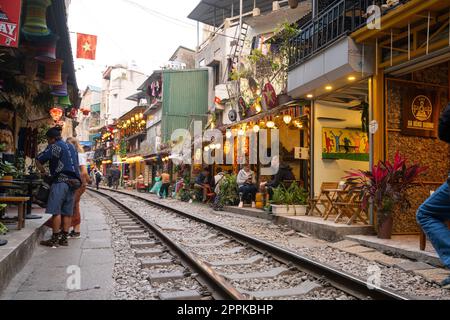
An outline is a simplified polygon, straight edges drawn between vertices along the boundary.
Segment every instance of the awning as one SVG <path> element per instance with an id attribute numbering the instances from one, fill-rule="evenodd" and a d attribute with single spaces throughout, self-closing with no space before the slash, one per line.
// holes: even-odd
<path id="1" fill-rule="evenodd" d="M 423 12 L 437 12 L 449 7 L 449 2 L 441 0 L 411 0 L 394 8 L 386 14 L 380 18 L 380 29 L 372 28 L 372 29 L 368 26 L 359 29 L 350 36 L 358 43 L 371 42 L 380 37 L 384 37 L 391 32 L 392 29 L 398 29 L 407 27 L 409 22 L 412 25 L 419 20 L 424 18 Z"/>
<path id="2" fill-rule="evenodd" d="M 212 26 L 221 26 L 227 18 L 235 17 L 239 15 L 239 1 L 234 0 L 202 0 L 193 11 L 189 14 L 188 18 Z M 260 9 L 262 15 L 272 11 L 273 7 L 273 0 L 243 0 L 243 12 L 246 13 L 253 11 L 254 7 L 255 6 Z"/>

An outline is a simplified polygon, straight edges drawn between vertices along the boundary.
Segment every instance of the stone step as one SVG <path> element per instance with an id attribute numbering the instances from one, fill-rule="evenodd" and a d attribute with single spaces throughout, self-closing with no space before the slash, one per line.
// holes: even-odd
<path id="1" fill-rule="evenodd" d="M 278 276 L 283 275 L 289 272 L 289 269 L 287 269 L 283 267 L 279 267 L 263 272 L 244 273 L 222 274 L 224 277 L 230 280 L 254 279 L 270 278 L 274 278 Z"/>
<path id="2" fill-rule="evenodd" d="M 157 283 L 165 282 L 182 279 L 186 277 L 185 276 L 183 272 L 175 271 L 177 272 L 161 273 L 151 273 L 148 278 L 149 281 L 152 282 L 159 282 Z"/>
<path id="3" fill-rule="evenodd" d="M 219 255 L 230 255 L 238 253 L 246 249 L 243 247 L 237 247 L 228 250 L 218 251 L 207 251 L 199 253 L 198 254 L 206 256 Z"/>
<path id="4" fill-rule="evenodd" d="M 136 249 L 144 249 L 153 248 L 158 245 L 158 243 L 154 241 L 147 241 L 143 242 L 135 241 L 131 241 L 130 244 L 131 248 Z"/>
<path id="5" fill-rule="evenodd" d="M 170 292 L 160 293 L 159 296 L 160 300 L 201 300 L 203 297 L 198 291 L 194 290 L 191 290 L 187 291 L 182 291 Z"/>
<path id="6" fill-rule="evenodd" d="M 173 260 L 171 259 L 157 259 L 153 260 L 141 260 L 141 267 L 144 268 L 150 268 L 156 266 L 165 266 L 174 264 Z"/>
<path id="7" fill-rule="evenodd" d="M 217 247 L 221 246 L 230 242 L 232 240 L 225 240 L 221 241 L 213 243 L 195 244 L 183 244 L 186 246 L 192 248 L 204 248 Z"/>
<path id="8" fill-rule="evenodd" d="M 161 255 L 164 253 L 164 250 L 158 249 L 151 249 L 149 250 L 140 250 L 135 252 L 136 257 L 141 258 L 149 257 L 153 257 Z"/>
<path id="9" fill-rule="evenodd" d="M 229 266 L 248 265 L 255 264 L 260 262 L 263 260 L 263 256 L 261 256 L 257 255 L 246 260 L 238 260 L 220 261 L 208 262 L 209 265 L 217 267 L 224 266 Z"/>
<path id="10" fill-rule="evenodd" d="M 249 295 L 259 299 L 268 298 L 274 298 L 294 296 L 300 296 L 305 295 L 315 290 L 322 288 L 321 285 L 314 282 L 308 280 L 304 282 L 299 286 L 293 288 L 261 291 L 246 291 L 242 290 L 241 293 Z"/>

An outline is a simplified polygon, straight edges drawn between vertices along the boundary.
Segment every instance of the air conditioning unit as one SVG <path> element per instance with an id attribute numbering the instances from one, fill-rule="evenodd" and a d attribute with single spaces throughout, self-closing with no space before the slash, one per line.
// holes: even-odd
<path id="1" fill-rule="evenodd" d="M 277 11 L 281 9 L 281 7 L 279 1 L 273 1 L 273 11 Z"/>

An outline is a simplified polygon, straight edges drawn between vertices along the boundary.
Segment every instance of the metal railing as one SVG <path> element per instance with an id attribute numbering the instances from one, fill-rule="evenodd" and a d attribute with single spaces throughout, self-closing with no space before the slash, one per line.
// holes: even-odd
<path id="1" fill-rule="evenodd" d="M 380 6 L 386 1 L 378 0 L 341 0 L 333 3 L 327 8 L 320 13 L 317 17 L 302 27 L 300 33 L 295 37 L 290 40 L 289 69 L 293 69 L 315 54 L 324 49 L 342 37 L 361 28 L 367 21 L 367 10 L 369 6 L 374 5 Z M 399 3 L 404 3 L 410 0 L 403 0 Z M 382 13 L 384 14 L 389 11 L 386 10 Z"/>

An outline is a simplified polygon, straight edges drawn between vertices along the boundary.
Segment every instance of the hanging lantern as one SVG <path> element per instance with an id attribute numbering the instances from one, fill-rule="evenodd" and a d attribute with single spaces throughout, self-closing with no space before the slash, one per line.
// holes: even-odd
<path id="1" fill-rule="evenodd" d="M 231 138 L 233 134 L 232 133 L 232 132 L 228 130 L 226 133 L 226 138 L 229 139 Z"/>
<path id="2" fill-rule="evenodd" d="M 25 35 L 42 37 L 50 34 L 47 24 L 47 9 L 51 4 L 51 0 L 28 0 L 26 7 L 26 15 L 24 19 L 24 24 L 22 30 Z"/>
<path id="3" fill-rule="evenodd" d="M 62 81 L 62 85 L 54 86 L 53 85 L 51 94 L 54 96 L 58 96 L 60 97 L 67 96 L 68 94 L 67 86 L 68 74 L 62 74 L 61 77 Z"/>
<path id="4" fill-rule="evenodd" d="M 50 110 L 50 115 L 55 122 L 56 122 L 60 121 L 63 115 L 63 110 L 57 107 L 55 107 Z"/>
<path id="5" fill-rule="evenodd" d="M 257 125 L 256 124 L 253 128 L 253 132 L 258 133 L 260 131 L 260 127 Z"/>
<path id="6" fill-rule="evenodd" d="M 78 113 L 78 109 L 74 108 L 71 108 L 70 113 L 70 118 L 74 119 L 76 118 Z"/>
<path id="7" fill-rule="evenodd" d="M 56 86 L 60 86 L 63 84 L 62 77 L 62 73 L 61 75 L 62 70 L 63 60 L 58 59 L 53 62 L 49 62 L 45 64 L 45 78 L 43 82 L 49 85 Z"/>
<path id="8" fill-rule="evenodd" d="M 57 43 L 59 39 L 60 38 L 56 35 L 52 34 L 45 39 L 45 40 L 37 42 L 34 42 L 32 45 L 35 50 L 35 59 L 42 62 L 54 62 L 56 59 L 56 55 Z"/>
<path id="9" fill-rule="evenodd" d="M 285 116 L 284 114 L 283 120 L 287 126 L 288 125 L 290 124 L 292 120 L 292 116 L 288 114 L 286 114 Z"/>
<path id="10" fill-rule="evenodd" d="M 275 127 L 275 123 L 272 121 L 268 121 L 266 124 L 267 128 L 272 129 Z"/>
<path id="11" fill-rule="evenodd" d="M 58 97 L 58 101 L 57 104 L 62 106 L 67 107 L 72 106 L 72 104 L 68 95 L 64 96 Z M 83 109 L 80 110 L 83 111 Z"/>

